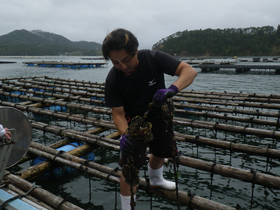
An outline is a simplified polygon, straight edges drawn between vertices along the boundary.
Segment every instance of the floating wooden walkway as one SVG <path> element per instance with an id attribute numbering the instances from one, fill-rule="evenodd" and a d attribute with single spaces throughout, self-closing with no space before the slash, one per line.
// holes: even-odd
<path id="1" fill-rule="evenodd" d="M 215 174 L 232 179 L 236 182 L 246 182 L 276 191 L 280 189 L 280 179 L 279 175 L 280 157 L 279 143 L 280 137 L 280 95 L 262 95 L 255 93 L 234 93 L 186 90 L 179 93 L 173 98 L 175 109 L 173 122 L 176 130 L 175 136 L 178 143 L 190 148 L 197 148 L 197 152 L 185 151 L 175 162 L 181 166 L 209 173 L 211 180 Z M 7 174 L 5 180 L 11 180 L 12 184 L 24 192 L 28 191 L 32 185 L 27 181 L 33 179 L 50 170 L 54 164 L 69 166 L 90 174 L 104 180 L 119 184 L 120 172 L 113 172 L 113 169 L 93 162 L 89 162 L 85 164 L 85 160 L 78 157 L 100 147 L 113 151 L 119 151 L 119 135 L 111 118 L 111 109 L 105 106 L 104 99 L 104 83 L 65 79 L 43 76 L 41 77 L 19 78 L 8 78 L 0 79 L 0 106 L 8 106 L 16 108 L 26 113 L 30 118 L 32 129 L 54 134 L 66 138 L 54 144 L 46 146 L 33 142 L 22 162 L 26 161 L 35 156 L 40 156 L 48 160 L 41 164 L 17 172 L 17 175 Z M 170 200 L 178 202 L 180 206 L 186 206 L 197 209 L 239 209 L 234 207 L 183 191 L 177 192 L 151 188 L 141 176 L 139 189 L 151 194 L 163 197 Z M 234 153 L 248 156 L 258 163 L 261 159 L 265 164 L 256 169 L 257 166 L 239 168 L 230 161 L 225 163 L 215 159 L 211 160 L 199 153 L 199 148 L 207 149 L 216 156 L 217 151 L 221 150 L 232 160 Z M 57 119 L 62 121 L 79 123 L 88 127 L 87 133 L 47 122 L 32 120 L 32 114 L 39 114 L 47 118 Z M 85 145 L 66 153 L 60 154 L 54 149 L 75 140 L 84 141 Z M 39 188 L 32 191 L 31 195 L 42 201 L 46 206 L 51 205 L 42 199 L 43 194 L 38 190 L 44 190 Z M 53 111 L 42 108 L 46 106 L 57 106 L 66 107 L 67 112 Z M 252 197 L 248 196 L 248 205 L 244 209 L 250 209 L 250 207 L 258 197 L 254 197 L 252 189 Z M 166 159 L 166 163 L 172 163 L 173 159 Z M 211 190 L 211 194 L 215 194 L 215 190 Z M 70 205 L 68 202 L 60 206 Z M 27 184 L 24 188 L 22 183 Z M 179 182 L 180 186 L 185 184 Z"/>
<path id="2" fill-rule="evenodd" d="M 200 68 L 202 73 L 203 71 L 204 73 L 209 72 L 223 70 L 235 70 L 237 74 L 238 73 L 242 73 L 252 71 L 274 71 L 275 74 L 280 74 L 280 65 L 253 65 L 247 64 L 249 65 L 234 64 L 226 63 L 216 64 L 212 63 L 214 64 L 201 64 L 195 65 L 195 67 Z"/>
<path id="3" fill-rule="evenodd" d="M 86 68 L 103 67 L 101 66 L 108 64 L 105 62 L 85 62 L 67 62 L 49 61 L 41 61 L 39 62 L 35 61 L 32 61 L 28 62 L 23 62 L 23 64 L 30 66 L 48 67 L 63 68 L 74 68 L 72 69 L 81 68 Z"/>
<path id="4" fill-rule="evenodd" d="M 9 61 L 0 61 L 0 64 L 6 64 L 15 63 L 17 62 Z"/>
<path id="5" fill-rule="evenodd" d="M 105 60 L 103 56 L 98 56 L 100 57 L 83 57 L 80 59 L 85 60 Z"/>

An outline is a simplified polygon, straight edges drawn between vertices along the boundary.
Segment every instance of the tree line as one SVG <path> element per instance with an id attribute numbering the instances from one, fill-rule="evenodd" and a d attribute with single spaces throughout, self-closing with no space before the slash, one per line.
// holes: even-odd
<path id="1" fill-rule="evenodd" d="M 163 51 L 172 55 L 183 56 L 263 56 L 280 56 L 280 25 L 278 25 L 277 29 L 271 26 L 241 28 L 213 29 L 197 30 L 177 32 L 167 37 L 160 40 L 160 41 L 153 45 L 152 49 Z"/>
<path id="2" fill-rule="evenodd" d="M 32 56 L 51 55 L 77 55 L 84 56 L 91 55 L 89 56 L 97 55 L 101 55 L 101 44 L 93 42 L 80 41 L 78 42 L 73 42 L 64 37 L 63 36 L 47 32 L 39 31 L 28 31 L 24 29 L 20 30 L 16 30 L 0 37 L 0 56 L 8 56 L 6 55 L 23 56 L 28 55 Z"/>

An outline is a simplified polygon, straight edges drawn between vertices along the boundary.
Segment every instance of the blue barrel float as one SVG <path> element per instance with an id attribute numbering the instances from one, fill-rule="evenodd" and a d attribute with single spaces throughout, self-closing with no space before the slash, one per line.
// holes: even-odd
<path id="1" fill-rule="evenodd" d="M 46 90 L 38 88 L 33 88 L 33 91 L 45 92 L 49 93 L 53 93 L 55 91 L 50 90 Z M 34 92 L 33 96 L 36 97 L 44 98 L 45 96 L 42 94 L 35 94 Z M 53 86 L 52 88 L 54 89 L 57 88 Z"/>
<path id="2" fill-rule="evenodd" d="M 48 172 L 41 176 L 41 178 L 42 178 L 61 177 L 67 174 L 77 172 L 77 169 L 72 168 L 68 166 L 63 165 L 53 169 L 52 171 Z M 85 144 L 84 142 L 78 143 L 80 142 L 73 142 L 73 143 L 66 145 L 56 149 L 56 150 L 61 151 L 67 152 L 72 150 L 81 145 Z M 37 156 L 35 159 L 33 159 L 30 165 L 33 166 L 47 160 L 47 159 Z M 92 152 L 91 152 L 86 155 L 81 157 L 82 158 L 90 161 L 94 161 L 95 157 L 94 153 Z"/>
<path id="3" fill-rule="evenodd" d="M 26 101 L 25 100 L 21 100 L 18 98 L 14 98 L 9 96 L 1 95 L 0 96 L 0 100 L 7 101 L 13 103 L 18 103 L 22 101 Z M 27 94 L 24 92 L 16 91 L 12 91 L 10 93 L 12 94 L 25 95 Z"/>

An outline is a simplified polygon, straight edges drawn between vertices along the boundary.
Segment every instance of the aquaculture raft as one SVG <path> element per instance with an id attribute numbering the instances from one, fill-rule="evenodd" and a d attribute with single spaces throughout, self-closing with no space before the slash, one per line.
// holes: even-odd
<path id="1" fill-rule="evenodd" d="M 88 68 L 103 67 L 101 66 L 108 64 L 105 62 L 69 62 L 47 61 L 32 61 L 28 62 L 23 62 L 23 64 L 30 66 L 46 67 L 63 68 L 70 68 L 74 69 L 79 68 L 79 69 L 84 68 Z"/>
<path id="2" fill-rule="evenodd" d="M 183 153 L 174 160 L 167 159 L 166 163 L 174 161 L 179 165 L 179 186 L 187 191 L 168 191 L 161 189 L 150 188 L 144 178 L 140 177 L 140 189 L 150 194 L 163 197 L 176 202 L 175 205 L 199 209 L 240 209 L 240 204 L 217 202 L 213 198 L 217 191 L 214 177 L 218 175 L 227 179 L 236 180 L 233 182 L 251 183 L 252 191 L 248 197 L 246 206 L 241 206 L 248 210 L 259 204 L 258 197 L 254 196 L 255 189 L 273 192 L 269 194 L 280 204 L 277 194 L 280 188 L 279 167 L 280 150 L 278 142 L 280 138 L 280 95 L 268 95 L 220 92 L 185 90 L 172 97 L 175 108 L 174 127 L 179 150 Z M 19 173 L 21 179 L 30 180 L 50 170 L 53 164 L 63 164 L 85 172 L 102 179 L 115 183 L 119 183 L 120 173 L 111 168 L 93 162 L 89 162 L 74 156 L 81 156 L 97 147 L 101 147 L 117 152 L 119 148 L 119 136 L 111 117 L 111 109 L 105 106 L 104 99 L 104 84 L 95 82 L 56 78 L 45 76 L 41 77 L 19 78 L 9 78 L 1 79 L 0 94 L 1 99 L 0 105 L 13 107 L 25 112 L 29 116 L 33 130 L 43 130 L 66 138 L 52 145 L 46 146 L 32 142 L 26 160 L 31 155 L 40 156 L 49 160 L 39 166 L 35 172 L 30 167 Z M 189 186 L 187 182 L 189 178 L 184 174 L 180 174 L 180 170 L 186 169 L 190 171 L 198 171 L 209 174 L 209 179 L 205 180 L 209 185 L 209 196 L 201 196 L 192 191 L 195 186 Z M 33 120 L 31 113 L 35 113 L 53 118 L 60 121 L 73 122 L 86 126 L 87 132 L 76 130 L 54 123 Z M 74 150 L 69 153 L 58 154 L 55 149 L 74 140 L 79 140 L 87 143 L 78 150 Z M 57 106 L 66 107 L 67 112 L 60 112 L 42 108 L 47 106 Z M 239 155 L 244 163 L 242 168 L 235 166 L 235 160 L 240 160 Z M 249 156 L 256 165 L 246 164 L 246 160 Z M 17 98 L 17 103 L 9 102 L 8 98 Z M 206 156 L 198 151 L 206 150 L 210 153 Z M 224 186 L 229 193 L 234 186 Z M 222 161 L 220 156 L 227 157 L 227 161 Z M 16 91 L 21 94 L 12 93 Z M 7 180 L 12 175 L 8 175 Z"/>
<path id="3" fill-rule="evenodd" d="M 219 64 L 200 64 L 194 67 L 196 67 L 201 68 L 201 72 L 207 73 L 208 72 L 216 71 L 221 70 L 235 70 L 237 74 L 238 73 L 242 73 L 252 71 L 271 71 L 275 73 L 273 74 L 279 75 L 280 73 L 280 65 L 252 65 L 248 64 L 244 65 L 239 64 L 221 63 Z"/>

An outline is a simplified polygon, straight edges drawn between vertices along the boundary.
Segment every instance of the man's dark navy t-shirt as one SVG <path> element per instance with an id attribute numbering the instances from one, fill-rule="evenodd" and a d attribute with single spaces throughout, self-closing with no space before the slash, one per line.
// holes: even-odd
<path id="1" fill-rule="evenodd" d="M 157 90 L 165 88 L 164 73 L 174 76 L 175 72 L 181 61 L 177 60 L 165 53 L 158 51 L 143 50 L 139 50 L 137 55 L 138 57 L 139 63 L 136 70 L 133 74 L 129 76 L 125 76 L 123 72 L 113 67 L 108 74 L 106 79 L 105 88 L 105 101 L 107 106 L 112 107 L 117 107 L 124 106 L 125 113 L 131 117 L 138 115 L 143 116 L 145 112 L 148 108 L 149 103 L 153 101 L 153 97 Z"/>

